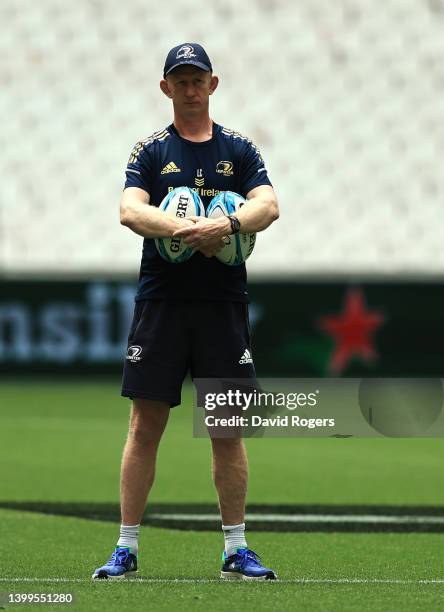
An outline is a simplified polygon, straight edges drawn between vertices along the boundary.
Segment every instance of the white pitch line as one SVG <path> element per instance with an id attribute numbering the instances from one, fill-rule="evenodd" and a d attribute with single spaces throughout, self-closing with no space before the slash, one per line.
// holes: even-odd
<path id="1" fill-rule="evenodd" d="M 326 524 L 345 523 L 372 524 L 437 525 L 444 525 L 444 516 L 418 515 L 375 515 L 369 514 L 365 515 L 355 514 L 272 514 L 247 513 L 245 519 L 249 522 L 300 523 L 313 523 Z M 220 515 L 214 514 L 166 513 L 150 513 L 146 515 L 147 519 L 176 521 L 215 522 L 220 521 Z M 81 516 L 77 516 L 73 518 L 86 518 Z M 72 515 L 58 515 L 61 516 L 68 516 L 72 517 Z M 38 512 L 42 515 L 47 513 Z"/>
<path id="2" fill-rule="evenodd" d="M 220 579 L 173 579 L 151 578 L 140 578 L 134 577 L 129 579 L 116 581 L 112 580 L 92 581 L 91 578 L 40 578 L 36 577 L 10 578 L 1 577 L 0 583 L 99 583 L 123 583 L 127 584 L 131 582 L 142 583 L 195 584 L 220 583 L 233 584 L 233 581 L 229 581 Z M 305 584 L 309 583 L 316 584 L 398 584 L 402 585 L 413 584 L 444 584 L 444 579 L 370 579 L 348 578 L 329 579 L 303 578 L 297 578 L 293 579 L 278 579 L 276 583 L 299 584 Z M 263 581 L 269 583 L 275 583 L 275 581 Z"/>
<path id="3" fill-rule="evenodd" d="M 366 515 L 306 514 L 250 514 L 246 513 L 245 519 L 249 522 L 265 521 L 269 522 L 314 523 L 360 523 L 364 524 L 368 523 L 375 524 L 444 524 L 444 516 L 425 516 L 405 515 L 401 516 L 389 515 Z M 220 516 L 216 514 L 153 513 L 146 516 L 147 519 L 182 521 L 220 521 Z"/>

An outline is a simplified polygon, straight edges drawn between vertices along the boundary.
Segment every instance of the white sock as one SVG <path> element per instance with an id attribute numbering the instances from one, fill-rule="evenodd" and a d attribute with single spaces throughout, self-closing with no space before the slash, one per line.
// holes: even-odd
<path id="1" fill-rule="evenodd" d="M 245 523 L 234 525 L 230 526 L 222 525 L 222 529 L 224 534 L 225 544 L 225 551 L 228 557 L 235 554 L 238 548 L 247 548 L 247 543 L 245 537 Z"/>
<path id="2" fill-rule="evenodd" d="M 120 536 L 116 546 L 130 548 L 132 554 L 137 556 L 138 552 L 138 541 L 140 525 L 129 526 L 121 524 L 120 529 Z"/>

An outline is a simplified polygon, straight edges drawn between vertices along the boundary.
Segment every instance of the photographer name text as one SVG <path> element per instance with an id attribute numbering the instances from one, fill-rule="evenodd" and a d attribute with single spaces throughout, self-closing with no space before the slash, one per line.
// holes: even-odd
<path id="1" fill-rule="evenodd" d="M 277 416 L 273 418 L 266 417 L 262 417 L 258 415 L 242 416 L 235 415 L 227 418 L 220 418 L 213 415 L 207 415 L 205 418 L 205 425 L 208 427 L 267 427 L 271 428 L 282 427 L 297 427 L 311 429 L 322 427 L 335 427 L 335 418 L 307 418 L 296 415 Z"/>

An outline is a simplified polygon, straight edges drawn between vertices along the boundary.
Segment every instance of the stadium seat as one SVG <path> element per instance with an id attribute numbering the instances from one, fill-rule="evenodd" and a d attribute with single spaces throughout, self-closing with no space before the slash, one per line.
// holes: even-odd
<path id="1" fill-rule="evenodd" d="M 141 241 L 119 226 L 116 215 L 127 158 L 133 143 L 170 122 L 170 108 L 157 87 L 166 51 L 183 37 L 203 42 L 221 79 L 220 89 L 212 99 L 214 119 L 251 137 L 261 149 L 280 200 L 283 220 L 261 236 L 248 268 L 252 274 L 346 272 L 395 274 L 443 271 L 444 257 L 439 234 L 443 220 L 444 175 L 441 171 L 444 38 L 442 34 L 442 1 L 389 0 L 376 12 L 368 0 L 330 2 L 303 0 L 290 6 L 282 0 L 254 2 L 195 3 L 196 21 L 178 35 L 165 24 L 189 22 L 189 7 L 177 0 L 150 8 L 141 0 L 126 5 L 117 1 L 83 0 L 61 6 L 56 0 L 43 2 L 4 0 L 0 6 L 0 21 L 5 24 L 0 40 L 2 92 L 0 110 L 3 117 L 0 198 L 1 232 L 0 267 L 8 273 L 111 271 L 134 273 L 138 266 Z"/>

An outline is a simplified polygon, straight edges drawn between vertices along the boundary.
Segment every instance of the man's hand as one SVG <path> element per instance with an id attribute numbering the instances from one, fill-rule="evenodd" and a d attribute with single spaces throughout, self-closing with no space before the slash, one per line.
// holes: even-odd
<path id="1" fill-rule="evenodd" d="M 194 226 L 194 222 L 189 218 L 185 218 L 175 217 L 174 220 L 176 227 L 176 228 L 173 235 L 177 234 L 175 232 L 184 228 L 188 228 Z"/>
<path id="2" fill-rule="evenodd" d="M 205 217 L 189 217 L 186 219 L 192 221 L 192 224 L 181 228 L 175 231 L 173 235 L 179 237 L 183 238 L 184 242 L 191 247 L 202 252 L 207 257 L 213 257 L 224 245 L 223 237 L 231 232 L 231 225 L 229 219 L 222 217 L 218 219 L 209 219 Z"/>
<path id="3" fill-rule="evenodd" d="M 208 242 L 206 246 L 203 246 L 198 249 L 204 256 L 210 258 L 217 254 L 224 245 L 223 239 L 215 239 L 209 242 Z"/>
<path id="4" fill-rule="evenodd" d="M 150 195 L 145 191 L 136 187 L 129 187 L 124 190 L 121 201 L 120 210 L 120 219 L 121 223 L 145 238 L 166 238 L 171 237 L 176 230 L 193 225 L 195 223 L 187 218 L 171 217 L 164 211 L 155 206 L 150 206 Z"/>

